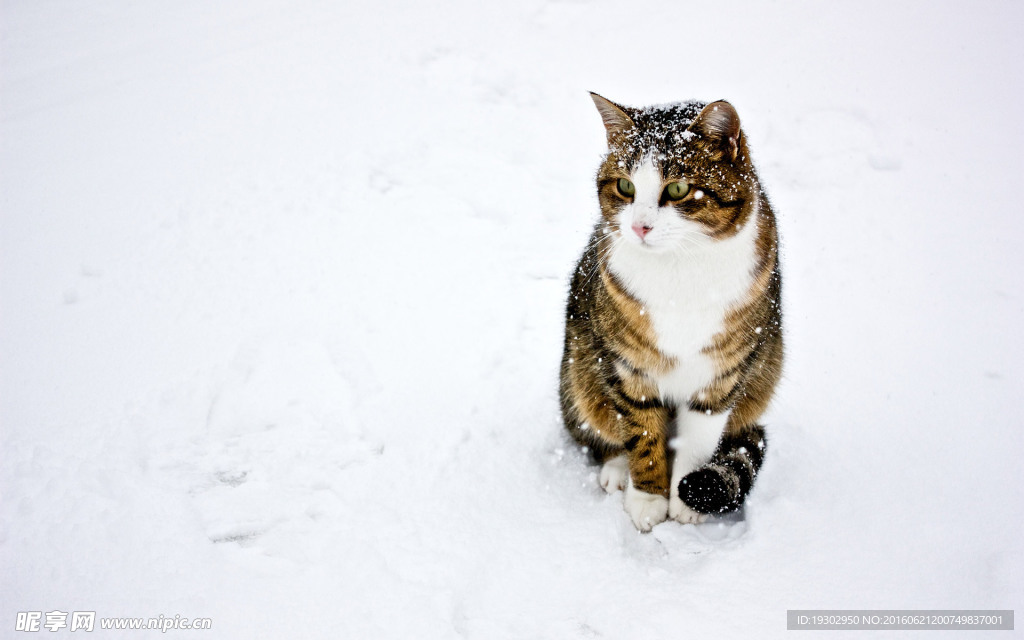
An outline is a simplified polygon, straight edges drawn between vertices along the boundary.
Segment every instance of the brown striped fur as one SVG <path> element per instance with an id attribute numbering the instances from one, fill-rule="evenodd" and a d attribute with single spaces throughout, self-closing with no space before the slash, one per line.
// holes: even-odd
<path id="1" fill-rule="evenodd" d="M 609 151 L 596 176 L 601 217 L 573 274 L 566 312 L 566 331 L 560 382 L 561 411 L 568 432 L 600 461 L 626 453 L 630 477 L 637 490 L 668 497 L 670 490 L 670 448 L 674 419 L 681 410 L 729 414 L 718 450 L 706 466 L 684 478 L 686 504 L 704 513 L 729 511 L 740 506 L 761 463 L 764 445 L 763 428 L 757 423 L 768 405 L 781 372 L 783 356 L 777 228 L 771 206 L 761 188 L 734 110 L 726 103 L 691 102 L 634 110 L 594 97 L 607 128 Z M 674 206 L 679 216 L 700 223 L 707 237 L 717 240 L 729 239 L 747 224 L 757 224 L 756 259 L 747 293 L 727 310 L 720 331 L 709 338 L 703 352 L 714 364 L 714 377 L 689 399 L 689 407 L 662 396 L 656 380 L 677 366 L 674 358 L 660 351 L 659 338 L 644 307 L 608 267 L 607 258 L 617 234 L 632 232 L 618 228 L 617 215 L 629 199 L 620 194 L 615 184 L 645 157 L 656 157 L 665 182 L 684 180 L 704 196 L 673 203 L 662 200 L 658 206 Z M 687 304 L 701 304 L 701 300 L 686 300 Z M 716 496 L 720 489 L 729 495 Z"/>

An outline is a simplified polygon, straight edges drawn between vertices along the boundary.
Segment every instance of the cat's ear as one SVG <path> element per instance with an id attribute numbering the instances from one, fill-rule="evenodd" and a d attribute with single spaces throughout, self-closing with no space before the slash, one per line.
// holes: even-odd
<path id="1" fill-rule="evenodd" d="M 612 137 L 623 133 L 627 130 L 634 127 L 634 123 L 623 107 L 614 103 L 595 93 L 591 92 L 590 94 L 603 120 L 606 129 L 609 145 L 612 145 Z"/>
<path id="2" fill-rule="evenodd" d="M 727 102 L 720 100 L 707 105 L 690 125 L 688 129 L 718 144 L 725 155 L 732 161 L 736 160 L 740 135 L 740 120 L 735 108 Z"/>

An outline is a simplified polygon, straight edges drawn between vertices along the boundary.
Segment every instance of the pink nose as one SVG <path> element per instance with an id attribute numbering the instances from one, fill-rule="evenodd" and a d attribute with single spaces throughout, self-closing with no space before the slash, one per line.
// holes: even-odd
<path id="1" fill-rule="evenodd" d="M 642 240 L 651 231 L 653 227 L 639 224 L 632 225 L 632 229 Z"/>

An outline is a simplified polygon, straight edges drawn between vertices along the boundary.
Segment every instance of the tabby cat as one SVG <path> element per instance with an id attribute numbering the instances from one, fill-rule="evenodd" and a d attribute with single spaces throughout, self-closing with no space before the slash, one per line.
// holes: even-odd
<path id="1" fill-rule="evenodd" d="M 777 227 L 772 209 L 756 175 L 736 110 L 728 102 L 688 102 L 632 109 L 591 94 L 606 127 L 608 150 L 596 177 L 601 216 L 574 273 L 566 313 L 566 330 L 560 388 L 562 417 L 571 435 L 601 462 L 600 484 L 609 492 L 624 488 L 624 507 L 638 530 L 647 531 L 667 518 L 691 524 L 741 507 L 766 453 L 764 429 L 758 422 L 780 377 L 783 357 Z"/>

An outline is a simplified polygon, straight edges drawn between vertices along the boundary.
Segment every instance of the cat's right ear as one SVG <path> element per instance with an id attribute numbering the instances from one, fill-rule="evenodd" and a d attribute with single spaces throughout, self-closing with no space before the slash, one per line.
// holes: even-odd
<path id="1" fill-rule="evenodd" d="M 609 146 L 611 146 L 614 137 L 617 137 L 629 129 L 634 128 L 634 123 L 630 117 L 622 107 L 593 92 L 589 92 L 602 118 L 607 134 Z"/>

